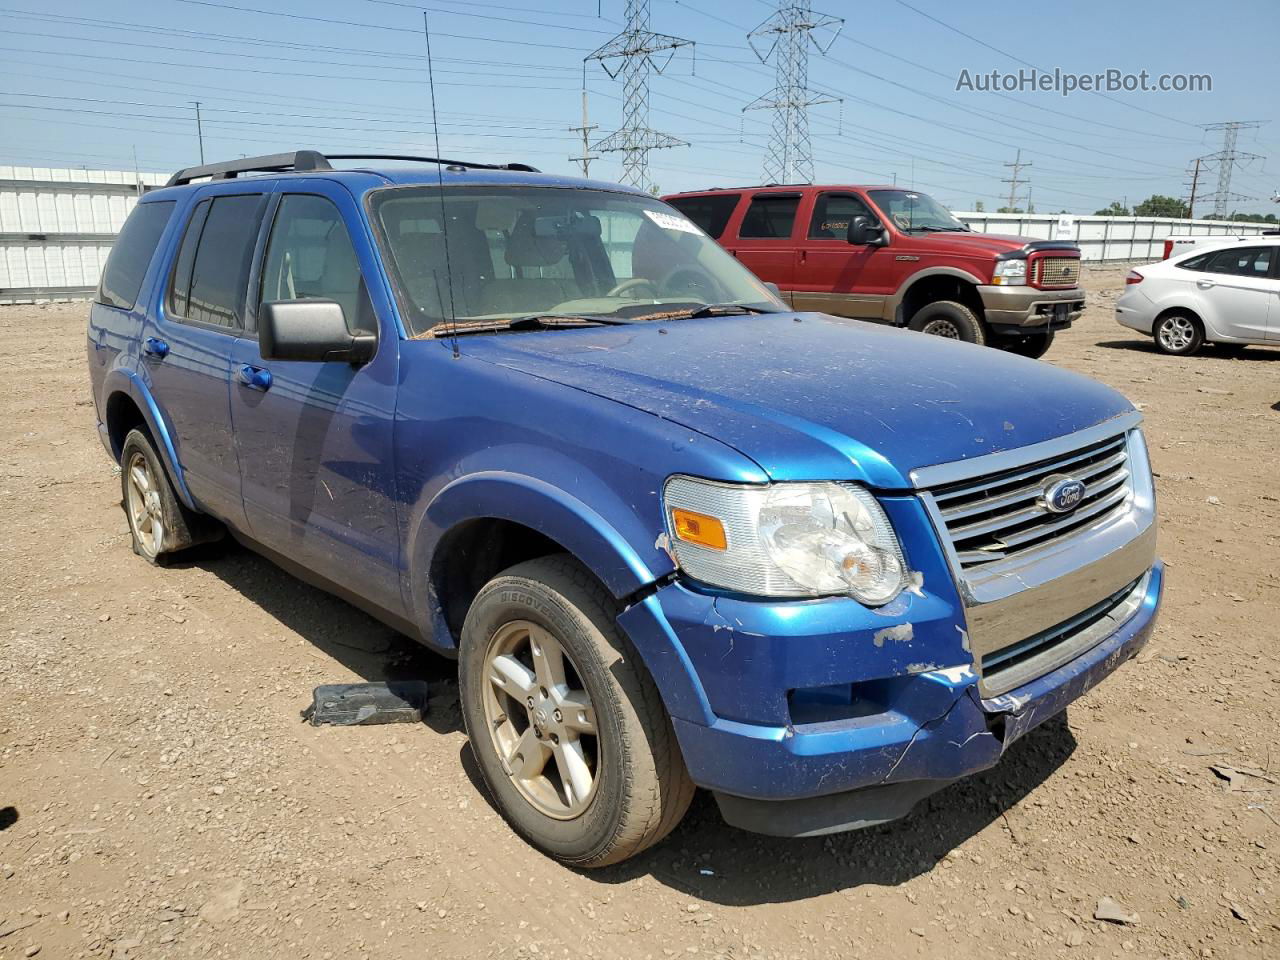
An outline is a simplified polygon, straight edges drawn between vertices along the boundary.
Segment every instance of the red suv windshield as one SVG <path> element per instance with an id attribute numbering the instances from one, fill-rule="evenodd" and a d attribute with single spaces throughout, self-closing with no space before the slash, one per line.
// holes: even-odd
<path id="1" fill-rule="evenodd" d="M 879 210 L 902 232 L 968 231 L 967 227 L 940 204 L 927 194 L 912 191 L 883 189 L 867 191 Z"/>

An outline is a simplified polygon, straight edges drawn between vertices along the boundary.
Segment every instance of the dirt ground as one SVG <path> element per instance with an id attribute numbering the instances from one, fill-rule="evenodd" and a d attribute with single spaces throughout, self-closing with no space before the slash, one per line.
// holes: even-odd
<path id="1" fill-rule="evenodd" d="M 1280 349 L 1169 359 L 1111 320 L 1123 268 L 1088 270 L 1089 310 L 1047 358 L 1116 386 L 1144 410 L 1159 490 L 1163 554 L 1169 565 L 1164 615 L 1151 646 L 1065 714 L 1016 744 L 997 768 L 939 793 L 903 822 L 866 832 L 798 842 L 761 838 L 726 827 L 705 795 L 671 839 L 632 862 L 598 872 L 573 872 L 539 855 L 516 838 L 486 801 L 461 728 L 451 665 L 243 549 L 229 549 L 172 569 L 151 568 L 130 553 L 117 476 L 95 437 L 83 352 L 84 305 L 0 308 L 0 348 L 10 359 L 0 390 L 0 957 L 539 957 L 1280 957 L 1280 743 L 1280 669 L 1277 665 L 1280 535 Z M 434 695 L 426 725 L 315 730 L 298 719 L 317 683 L 426 675 Z M 1093 919 L 1100 897 L 1112 897 L 1137 919 L 1122 925 Z M 1211 765 L 1253 768 L 1230 788 Z"/>

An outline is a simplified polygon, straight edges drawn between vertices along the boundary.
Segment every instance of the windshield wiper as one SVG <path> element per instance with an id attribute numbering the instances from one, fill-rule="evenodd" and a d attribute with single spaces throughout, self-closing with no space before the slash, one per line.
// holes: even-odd
<path id="1" fill-rule="evenodd" d="M 627 320 L 591 315 L 532 314 L 508 319 L 486 319 L 470 321 L 446 321 L 437 324 L 420 334 L 418 338 L 439 338 L 505 331 L 518 331 L 564 329 L 625 324 Z"/>
<path id="2" fill-rule="evenodd" d="M 922 225 L 910 228 L 911 231 L 938 232 L 968 232 L 970 228 L 963 226 L 946 226 Z"/>
<path id="3" fill-rule="evenodd" d="M 717 316 L 729 316 L 747 314 L 771 314 L 779 311 L 742 304 L 725 303 L 707 304 L 694 308 L 666 311 L 643 315 L 632 318 L 633 322 L 656 320 L 693 319 Z"/>

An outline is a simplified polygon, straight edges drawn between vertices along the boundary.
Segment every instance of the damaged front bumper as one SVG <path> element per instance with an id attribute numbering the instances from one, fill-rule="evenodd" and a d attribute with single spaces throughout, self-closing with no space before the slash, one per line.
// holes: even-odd
<path id="1" fill-rule="evenodd" d="M 619 619 L 633 637 L 654 627 L 655 616 L 673 647 L 672 661 L 695 678 L 685 708 L 671 711 L 687 767 L 696 784 L 714 791 L 725 819 L 737 827 L 779 836 L 806 836 L 859 828 L 904 816 L 919 800 L 959 778 L 994 766 L 1011 743 L 1082 695 L 1143 647 L 1153 629 L 1162 587 L 1162 565 L 1152 567 L 1138 609 L 1108 635 L 1064 665 L 996 698 L 982 698 L 955 598 L 922 590 L 901 596 L 891 607 L 873 611 L 843 599 L 771 604 L 703 594 L 678 582 L 667 585 Z"/>

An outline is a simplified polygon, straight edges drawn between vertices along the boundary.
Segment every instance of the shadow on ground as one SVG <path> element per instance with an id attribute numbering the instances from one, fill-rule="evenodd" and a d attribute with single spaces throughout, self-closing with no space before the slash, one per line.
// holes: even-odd
<path id="1" fill-rule="evenodd" d="M 1280 360 L 1280 350 L 1272 350 L 1260 345 L 1214 344 L 1207 344 L 1190 357 L 1180 358 L 1205 361 L 1220 360 L 1242 360 L 1256 362 Z M 1096 346 L 1108 349 L 1127 350 L 1147 353 L 1162 357 L 1166 356 L 1156 349 L 1153 339 L 1145 338 L 1098 341 Z M 1170 360 L 1179 359 L 1170 356 Z"/>
<path id="2" fill-rule="evenodd" d="M 457 703 L 456 664 L 452 661 L 431 652 L 420 644 L 341 599 L 295 577 L 267 559 L 228 540 L 193 553 L 188 562 L 211 573 L 334 660 L 367 681 L 418 679 L 428 681 L 429 697 L 425 723 L 438 733 L 452 733 L 463 729 Z M 297 695 L 300 711 L 311 702 L 311 689 L 298 689 Z M 348 678 L 336 675 L 330 682 L 344 682 Z"/>
<path id="3" fill-rule="evenodd" d="M 700 790 L 685 820 L 664 843 L 624 864 L 583 874 L 602 884 L 617 884 L 646 874 L 690 897 L 731 906 L 791 901 L 866 885 L 897 885 L 928 871 L 964 841 L 1003 817 L 1015 843 L 1019 837 L 1005 815 L 1066 761 L 1077 745 L 1063 714 L 1048 721 L 1010 746 L 999 766 L 955 784 L 922 802 L 910 816 L 892 824 L 852 833 L 809 839 L 778 839 L 747 833 L 725 825 L 711 795 Z M 431 693 L 426 723 L 438 733 L 461 731 L 455 665 L 340 599 L 302 581 L 247 549 L 227 544 L 189 561 L 213 574 L 336 661 L 367 680 L 427 679 Z M 479 796 L 493 806 L 467 744 L 458 760 Z M 310 689 L 297 691 L 300 710 L 310 701 Z"/>

